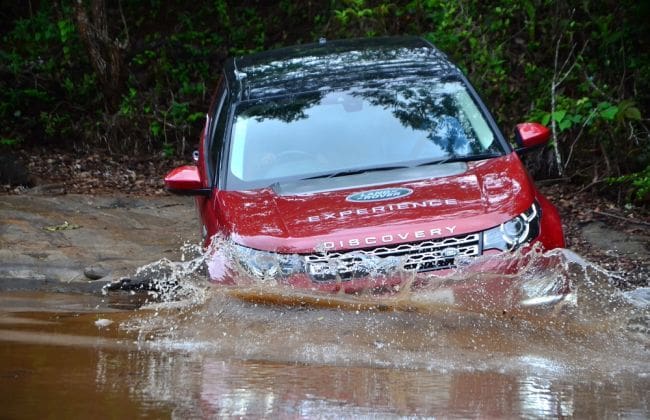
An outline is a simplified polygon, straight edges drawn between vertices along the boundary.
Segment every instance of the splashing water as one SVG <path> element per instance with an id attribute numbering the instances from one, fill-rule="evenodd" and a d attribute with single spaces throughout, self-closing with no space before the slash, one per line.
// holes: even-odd
<path id="1" fill-rule="evenodd" d="M 203 252 L 196 248 L 186 249 L 187 261 L 175 262 L 161 260 L 140 269 L 160 285 L 138 315 L 120 325 L 122 329 L 138 332 L 138 342 L 143 348 L 203 352 L 244 360 L 266 360 L 271 362 L 371 366 L 446 371 L 450 369 L 508 370 L 549 369 L 558 375 L 574 375 L 582 371 L 618 371 L 622 369 L 649 375 L 647 349 L 649 344 L 647 292 L 623 293 L 612 285 L 617 279 L 605 270 L 564 248 L 546 252 L 536 249 L 525 254 L 515 253 L 457 261 L 458 268 L 444 277 L 431 273 L 417 274 L 399 268 L 396 273 L 401 282 L 387 287 L 373 284 L 352 294 L 332 293 L 293 287 L 284 283 L 281 277 L 258 278 L 236 262 L 227 268 L 234 284 L 213 286 L 206 281 L 206 267 L 217 257 L 230 256 L 235 246 L 222 241 L 214 241 L 219 245 Z M 376 275 L 384 279 L 387 273 L 383 267 Z"/>

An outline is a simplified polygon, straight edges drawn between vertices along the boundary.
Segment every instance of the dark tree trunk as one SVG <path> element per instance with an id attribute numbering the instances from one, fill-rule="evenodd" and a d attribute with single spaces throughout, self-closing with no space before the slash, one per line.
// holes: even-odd
<path id="1" fill-rule="evenodd" d="M 110 37 L 109 32 L 105 0 L 90 0 L 86 3 L 82 0 L 76 0 L 74 4 L 74 14 L 75 22 L 81 38 L 85 45 L 92 65 L 101 86 L 107 108 L 112 113 L 116 112 L 119 108 L 126 77 L 123 53 L 128 43 L 128 39 L 122 44 L 117 37 Z"/>

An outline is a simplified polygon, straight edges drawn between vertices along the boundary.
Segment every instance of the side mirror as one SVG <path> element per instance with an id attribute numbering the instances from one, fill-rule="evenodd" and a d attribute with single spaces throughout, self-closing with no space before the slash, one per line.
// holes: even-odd
<path id="1" fill-rule="evenodd" d="M 211 191 L 209 188 L 203 188 L 203 187 L 197 167 L 188 165 L 176 168 L 169 172 L 164 179 L 165 189 L 172 193 L 183 195 L 196 195 L 209 196 Z"/>
<path id="2" fill-rule="evenodd" d="M 521 123 L 516 126 L 515 140 L 518 146 L 517 152 L 519 152 L 546 144 L 550 138 L 551 132 L 547 127 L 537 123 Z"/>

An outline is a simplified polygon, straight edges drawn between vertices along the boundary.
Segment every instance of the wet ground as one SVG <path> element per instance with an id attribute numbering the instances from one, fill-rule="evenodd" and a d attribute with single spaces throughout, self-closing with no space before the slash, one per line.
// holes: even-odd
<path id="1" fill-rule="evenodd" d="M 509 279 L 514 297 L 524 292 L 543 298 L 557 281 L 570 282 L 572 292 L 568 298 L 537 307 L 522 305 L 520 300 L 492 299 L 461 304 L 449 298 L 447 283 L 433 281 L 413 292 L 407 290 L 388 296 L 319 295 L 282 289 L 272 284 L 248 285 L 227 289 L 207 285 L 199 268 L 201 256 L 180 255 L 183 240 L 196 240 L 192 201 L 170 198 L 152 200 L 74 197 L 4 198 L 0 205 L 0 379 L 0 401 L 6 418 L 133 417 L 178 418 L 238 416 L 251 417 L 433 416 L 450 417 L 610 417 L 647 418 L 650 412 L 650 291 L 646 287 L 622 293 L 608 273 L 564 250 L 532 262 L 526 272 Z M 168 257 L 147 267 L 148 277 L 169 285 L 170 274 L 181 285 L 156 292 L 133 293 L 126 291 L 95 293 L 105 282 L 133 275 L 137 266 Z M 484 291 L 489 275 L 460 273 L 458 279 Z M 105 277 L 90 281 L 86 268 L 101 263 Z M 554 268 L 542 276 L 534 267 L 543 265 Z"/>

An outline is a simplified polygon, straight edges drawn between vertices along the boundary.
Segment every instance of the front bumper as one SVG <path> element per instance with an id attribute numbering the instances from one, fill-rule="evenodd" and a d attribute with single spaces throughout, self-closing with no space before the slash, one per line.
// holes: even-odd
<path id="1" fill-rule="evenodd" d="M 213 260 L 210 267 L 211 281 L 218 284 L 232 286 L 255 286 L 262 291 L 266 288 L 273 288 L 273 293 L 277 293 L 277 288 L 297 289 L 317 293 L 344 293 L 362 295 L 391 295 L 415 292 L 436 303 L 467 308 L 494 308 L 503 309 L 546 306 L 572 299 L 572 290 L 569 278 L 558 273 L 558 267 L 562 267 L 560 254 L 545 255 L 538 246 L 519 250 L 515 253 L 488 251 L 483 256 L 462 261 L 457 268 L 425 272 L 401 270 L 383 275 L 354 277 L 344 281 L 339 278 L 328 282 L 314 281 L 309 275 L 302 273 L 276 279 L 261 280 L 247 273 L 242 273 L 226 267 L 217 268 L 220 264 Z M 218 272 L 219 276 L 212 276 Z"/>
<path id="2" fill-rule="evenodd" d="M 483 235 L 476 233 L 415 243 L 410 243 L 359 251 L 331 252 L 323 256 L 313 255 L 300 256 L 305 262 L 302 272 L 296 273 L 291 269 L 285 276 L 279 268 L 273 276 L 265 276 L 263 272 L 256 275 L 237 262 L 232 252 L 216 250 L 209 262 L 210 280 L 215 283 L 230 285 L 263 285 L 282 286 L 311 291 L 334 293 L 391 293 L 414 288 L 437 293 L 441 298 L 450 302 L 500 300 L 527 302 L 543 302 L 556 300 L 570 292 L 570 285 L 560 275 L 557 279 L 539 280 L 544 271 L 551 272 L 559 263 L 553 259 L 544 257 L 541 251 L 564 247 L 564 240 L 559 215 L 554 206 L 540 194 L 536 200 L 540 215 L 535 239 L 513 251 L 504 252 L 494 249 L 484 249 Z M 368 262 L 366 269 L 355 271 L 355 265 L 360 262 L 362 266 Z M 328 257 L 335 260 L 334 268 L 327 269 Z M 324 261 L 324 269 L 314 270 L 314 265 Z M 384 262 L 396 258 L 402 258 L 398 264 Z M 537 280 L 531 282 L 531 269 L 535 274 Z M 446 255 L 451 250 L 455 251 L 453 255 Z M 414 270 L 415 263 L 420 271 Z M 369 255 L 373 258 L 363 261 Z"/>

